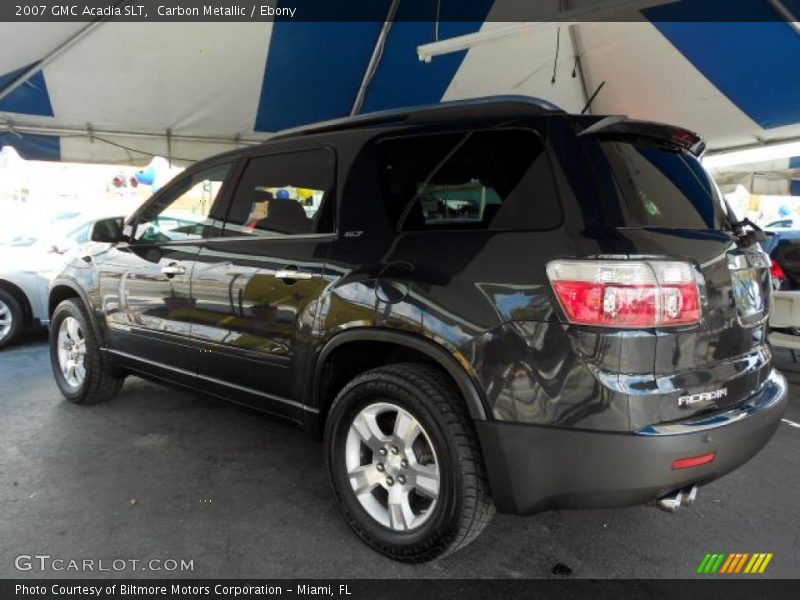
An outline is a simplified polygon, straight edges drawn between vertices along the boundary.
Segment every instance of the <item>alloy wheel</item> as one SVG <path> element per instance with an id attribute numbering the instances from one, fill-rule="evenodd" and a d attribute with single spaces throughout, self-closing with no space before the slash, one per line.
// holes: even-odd
<path id="1" fill-rule="evenodd" d="M 438 460 L 430 438 L 418 420 L 407 410 L 389 402 L 376 402 L 365 407 L 356 415 L 349 429 L 345 447 L 345 461 L 349 482 L 359 502 L 369 516 L 382 525 L 399 532 L 415 529 L 424 524 L 433 513 L 439 494 L 441 480 Z"/>
<path id="2" fill-rule="evenodd" d="M 13 315 L 9 306 L 0 299 L 0 340 L 5 339 L 10 333 L 13 327 Z"/>
<path id="3" fill-rule="evenodd" d="M 73 316 L 67 316 L 60 324 L 58 335 L 58 362 L 63 376 L 67 384 L 74 389 L 80 388 L 86 376 L 85 362 L 86 344 L 80 324 Z"/>

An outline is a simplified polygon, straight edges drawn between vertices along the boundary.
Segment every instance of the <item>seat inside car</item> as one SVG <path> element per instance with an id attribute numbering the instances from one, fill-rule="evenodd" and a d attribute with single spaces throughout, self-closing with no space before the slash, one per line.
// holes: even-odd
<path id="1" fill-rule="evenodd" d="M 267 216 L 257 222 L 254 228 L 290 234 L 311 232 L 311 222 L 306 215 L 304 209 L 297 201 L 291 199 L 277 198 L 270 200 L 267 208 L 268 212 Z"/>

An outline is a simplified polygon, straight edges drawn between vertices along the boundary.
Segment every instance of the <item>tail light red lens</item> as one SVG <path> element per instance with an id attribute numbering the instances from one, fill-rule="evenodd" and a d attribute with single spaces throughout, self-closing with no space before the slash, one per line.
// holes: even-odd
<path id="1" fill-rule="evenodd" d="M 782 268 L 778 262 L 771 258 L 770 267 L 770 274 L 773 279 L 785 279 L 785 274 Z"/>
<path id="2" fill-rule="evenodd" d="M 647 261 L 557 260 L 548 264 L 547 273 L 560 304 L 568 320 L 576 324 L 623 328 L 643 328 L 695 323 L 700 320 L 701 312 L 699 293 L 694 271 L 689 263 L 674 261 Z"/>

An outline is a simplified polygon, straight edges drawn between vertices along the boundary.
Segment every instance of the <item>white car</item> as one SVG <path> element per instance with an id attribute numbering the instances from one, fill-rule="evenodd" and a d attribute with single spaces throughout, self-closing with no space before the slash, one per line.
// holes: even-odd
<path id="1" fill-rule="evenodd" d="M 67 255 L 93 239 L 95 231 L 101 228 L 122 228 L 123 216 L 96 216 L 78 215 L 52 222 L 40 227 L 40 232 L 17 231 L 0 240 L 0 349 L 12 343 L 26 330 L 37 323 L 46 325 L 48 321 L 48 290 L 51 279 L 60 269 Z"/>

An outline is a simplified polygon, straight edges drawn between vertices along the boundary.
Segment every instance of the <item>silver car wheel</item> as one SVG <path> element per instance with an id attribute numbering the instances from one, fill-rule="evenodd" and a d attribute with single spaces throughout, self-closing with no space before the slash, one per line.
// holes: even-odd
<path id="1" fill-rule="evenodd" d="M 13 320 L 14 318 L 10 308 L 6 303 L 0 300 L 0 340 L 5 339 L 11 332 L 13 325 Z"/>
<path id="2" fill-rule="evenodd" d="M 86 375 L 85 365 L 86 345 L 79 322 L 74 317 L 68 316 L 60 323 L 58 335 L 58 362 L 63 376 L 67 384 L 76 390 L 81 387 Z"/>
<path id="3" fill-rule="evenodd" d="M 378 523 L 395 531 L 406 531 L 418 528 L 426 522 L 433 513 L 440 491 L 440 473 L 438 460 L 429 436 L 416 418 L 403 408 L 387 402 L 377 402 L 367 406 L 356 415 L 349 429 L 345 449 L 345 462 L 350 484 L 361 506 Z"/>

